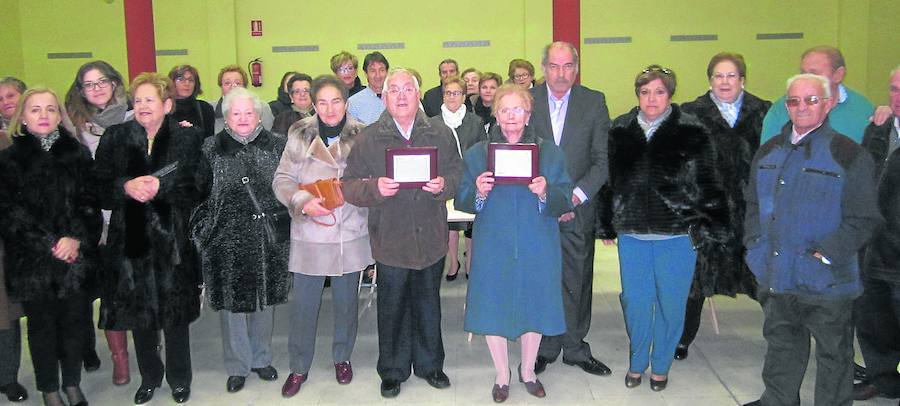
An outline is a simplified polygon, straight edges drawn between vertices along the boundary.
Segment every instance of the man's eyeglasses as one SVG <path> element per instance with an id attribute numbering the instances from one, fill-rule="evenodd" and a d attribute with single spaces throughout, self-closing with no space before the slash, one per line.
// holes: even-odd
<path id="1" fill-rule="evenodd" d="M 787 107 L 795 108 L 799 106 L 802 100 L 807 106 L 813 106 L 818 105 L 822 101 L 830 99 L 828 98 L 821 98 L 815 95 L 811 95 L 803 98 L 797 97 L 790 97 L 786 98 L 785 103 Z"/>
<path id="2" fill-rule="evenodd" d="M 104 89 L 108 87 L 111 83 L 110 79 L 103 77 L 105 78 L 101 78 L 95 82 L 83 82 L 81 85 L 82 89 L 86 91 L 93 91 L 99 89 Z"/>
<path id="3" fill-rule="evenodd" d="M 576 65 L 573 63 L 567 63 L 563 65 L 553 64 L 552 63 L 547 65 L 550 71 L 557 71 L 561 70 L 568 71 L 572 71 L 575 69 Z"/>
<path id="4" fill-rule="evenodd" d="M 406 87 L 402 88 L 396 87 L 391 87 L 386 91 L 392 96 L 396 96 L 402 93 L 408 95 L 414 94 L 413 93 L 417 90 L 413 87 Z"/>

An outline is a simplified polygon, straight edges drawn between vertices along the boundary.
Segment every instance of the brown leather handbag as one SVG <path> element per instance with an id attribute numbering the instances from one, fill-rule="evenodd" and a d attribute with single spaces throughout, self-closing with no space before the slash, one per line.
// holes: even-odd
<path id="1" fill-rule="evenodd" d="M 335 178 L 331 178 L 327 179 L 321 179 L 311 183 L 299 185 L 300 189 L 305 190 L 315 197 L 322 198 L 322 204 L 326 209 L 333 210 L 341 206 L 345 203 L 341 187 L 341 183 L 339 179 Z"/>

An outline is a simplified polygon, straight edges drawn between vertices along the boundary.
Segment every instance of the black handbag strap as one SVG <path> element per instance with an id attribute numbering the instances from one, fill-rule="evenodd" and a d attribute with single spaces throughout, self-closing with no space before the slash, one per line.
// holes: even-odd
<path id="1" fill-rule="evenodd" d="M 257 214 L 261 216 L 265 216 L 264 210 L 262 208 L 255 194 L 250 185 L 250 179 L 246 176 L 241 177 L 241 182 L 244 186 L 250 199 L 252 204 L 257 212 Z"/>

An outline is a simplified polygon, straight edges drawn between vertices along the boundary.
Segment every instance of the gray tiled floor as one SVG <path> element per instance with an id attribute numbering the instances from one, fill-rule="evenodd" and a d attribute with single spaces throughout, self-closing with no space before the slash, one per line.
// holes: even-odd
<path id="1" fill-rule="evenodd" d="M 546 399 L 531 398 L 514 377 L 509 404 L 574 405 L 678 405 L 702 406 L 737 405 L 757 399 L 763 388 L 759 378 L 765 346 L 761 333 L 762 316 L 757 304 L 746 298 L 715 298 L 720 333 L 715 335 L 707 305 L 700 332 L 687 360 L 675 363 L 671 372 L 669 388 L 659 393 L 652 392 L 646 384 L 634 389 L 624 388 L 623 376 L 627 366 L 627 340 L 618 298 L 619 280 L 614 248 L 598 247 L 595 276 L 593 325 L 588 339 L 597 358 L 607 363 L 614 371 L 611 377 L 594 377 L 559 362 L 550 365 L 540 377 L 548 392 Z M 330 296 L 326 295 L 322 309 L 316 358 L 308 381 L 294 398 L 287 400 L 280 397 L 280 387 L 289 370 L 286 347 L 289 315 L 286 307 L 276 310 L 276 328 L 273 345 L 276 355 L 274 364 L 281 376 L 277 382 L 264 382 L 252 375 L 243 391 L 228 395 L 223 388 L 226 379 L 221 360 L 220 330 L 216 316 L 207 310 L 191 328 L 194 377 L 191 405 L 319 405 L 424 404 L 461 405 L 492 404 L 489 391 L 493 383 L 493 368 L 483 338 L 475 336 L 470 343 L 462 329 L 466 281 L 461 277 L 454 282 L 445 284 L 442 293 L 444 343 L 446 351 L 445 370 L 453 383 L 449 389 L 437 390 L 415 377 L 403 384 L 400 397 L 386 401 L 379 396 L 379 380 L 375 370 L 377 351 L 375 307 L 365 308 L 369 295 L 362 293 L 359 336 L 353 358 L 355 378 L 351 385 L 341 386 L 334 381 L 330 357 L 331 315 Z M 129 405 L 140 380 L 132 353 L 132 383 L 121 388 L 109 384 L 111 369 L 104 338 L 98 337 L 98 351 L 104 363 L 99 371 L 84 375 L 82 387 L 93 405 Z M 34 389 L 30 360 L 26 348 L 19 380 L 31 391 L 32 399 L 25 404 L 40 405 Z M 811 361 L 807 379 L 801 394 L 804 405 L 812 403 L 812 377 L 816 362 Z M 165 383 L 151 405 L 173 404 Z M 897 400 L 881 399 L 858 404 L 875 405 L 897 405 Z M 510 362 L 513 367 L 518 363 L 518 345 L 510 345 Z"/>

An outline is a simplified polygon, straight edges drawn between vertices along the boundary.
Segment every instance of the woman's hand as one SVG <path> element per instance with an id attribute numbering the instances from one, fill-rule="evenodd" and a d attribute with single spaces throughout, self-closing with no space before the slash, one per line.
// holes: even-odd
<path id="1" fill-rule="evenodd" d="M 128 181 L 124 184 L 125 194 L 135 200 L 144 203 L 154 198 L 158 192 L 159 188 L 159 179 L 153 176 L 145 175 L 146 176 L 141 176 Z"/>
<path id="2" fill-rule="evenodd" d="M 547 185 L 545 177 L 541 176 L 537 176 L 539 177 L 534 178 L 528 186 L 529 190 L 533 193 L 537 195 L 539 198 L 546 199 L 546 191 Z"/>
<path id="3" fill-rule="evenodd" d="M 484 172 L 476 178 L 475 183 L 478 194 L 482 196 L 487 197 L 489 193 L 492 189 L 494 184 L 494 178 L 492 177 L 493 173 L 491 172 Z"/>
<path id="4" fill-rule="evenodd" d="M 51 251 L 55 258 L 71 264 L 77 260 L 79 256 L 80 241 L 79 241 L 69 237 L 62 237 L 54 246 Z"/>
<path id="5" fill-rule="evenodd" d="M 331 214 L 333 210 L 330 210 L 322 206 L 322 199 L 317 197 L 312 199 L 305 204 L 302 210 L 307 216 L 311 216 L 315 217 L 320 216 Z"/>

